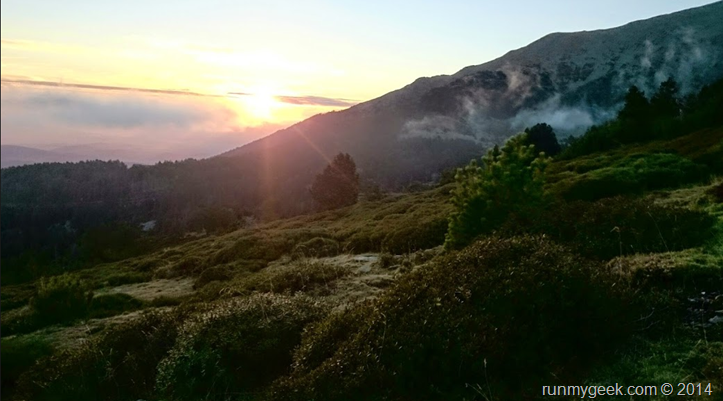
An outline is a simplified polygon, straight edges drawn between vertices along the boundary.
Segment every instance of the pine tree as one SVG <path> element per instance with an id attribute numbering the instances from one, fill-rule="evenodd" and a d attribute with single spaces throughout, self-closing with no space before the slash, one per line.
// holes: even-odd
<path id="1" fill-rule="evenodd" d="M 533 145 L 526 145 L 528 135 L 523 133 L 508 140 L 502 148 L 496 146 L 483 157 L 481 166 L 475 159 L 464 169 L 459 169 L 455 177 L 457 185 L 452 194 L 452 200 L 455 210 L 450 217 L 445 247 L 449 249 L 459 248 L 468 244 L 477 236 L 490 231 L 498 227 L 513 215 L 523 220 L 529 218 L 544 205 L 544 171 L 549 159 L 536 152 Z"/>
<path id="2" fill-rule="evenodd" d="M 356 170 L 356 164 L 350 155 L 340 153 L 333 160 L 316 178 L 310 189 L 310 193 L 312 197 L 317 203 L 320 209 L 325 210 L 334 209 L 354 204 L 357 201 L 359 192 L 359 177 Z"/>
<path id="3" fill-rule="evenodd" d="M 533 144 L 538 152 L 543 152 L 548 156 L 554 156 L 561 152 L 561 147 L 558 141 L 555 133 L 552 127 L 545 123 L 539 123 L 530 128 L 525 128 L 528 144 Z"/>
<path id="4" fill-rule="evenodd" d="M 676 81 L 672 78 L 669 79 L 661 83 L 657 92 L 653 96 L 650 103 L 651 105 L 652 112 L 656 118 L 676 118 L 680 116 L 681 105 L 678 96 L 679 89 Z"/>

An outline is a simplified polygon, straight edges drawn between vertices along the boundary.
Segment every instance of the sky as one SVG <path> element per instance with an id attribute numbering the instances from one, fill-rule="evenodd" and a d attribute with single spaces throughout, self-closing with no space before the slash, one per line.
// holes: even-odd
<path id="1" fill-rule="evenodd" d="M 693 0 L 517 1 L 361 1 L 127 0 L 122 2 L 102 0 L 10 0 L 1 2 L 0 25 L 2 44 L 0 71 L 2 75 L 0 124 L 2 144 L 24 145 L 45 149 L 84 145 L 134 149 L 152 159 L 206 157 L 234 148 L 318 113 L 341 109 L 379 96 L 413 82 L 418 77 L 453 73 L 466 66 L 484 63 L 551 33 L 612 28 L 633 21 L 711 3 Z"/>

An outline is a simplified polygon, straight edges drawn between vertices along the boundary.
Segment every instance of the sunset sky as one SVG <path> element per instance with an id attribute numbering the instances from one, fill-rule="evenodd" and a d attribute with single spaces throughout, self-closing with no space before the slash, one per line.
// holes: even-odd
<path id="1" fill-rule="evenodd" d="M 26 145 L 46 149 L 70 145 L 96 144 L 143 149 L 153 159 L 209 156 L 232 148 L 318 113 L 345 108 L 401 87 L 422 76 L 454 73 L 465 66 L 486 62 L 553 32 L 610 28 L 635 20 L 706 4 L 712 1 L 611 0 L 591 2 L 561 1 L 379 2 L 361 1 L 137 1 L 75 0 L 59 1 L 15 0 L 2 2 L 1 22 L 2 50 L 2 144 Z"/>

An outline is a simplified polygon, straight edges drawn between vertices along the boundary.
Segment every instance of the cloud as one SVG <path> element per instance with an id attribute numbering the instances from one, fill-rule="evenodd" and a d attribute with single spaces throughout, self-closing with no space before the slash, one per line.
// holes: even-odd
<path id="1" fill-rule="evenodd" d="M 127 94 L 108 96 L 104 94 L 68 90 L 42 91 L 15 91 L 11 92 L 6 90 L 3 94 L 3 108 L 12 107 L 16 118 L 20 117 L 44 119 L 77 127 L 131 129 L 129 128 L 166 126 L 189 127 L 219 117 L 219 113 L 195 102 L 183 101 L 167 97 L 156 97 Z"/>
<path id="2" fill-rule="evenodd" d="M 352 106 L 358 102 L 347 99 L 339 98 L 332 98 L 317 96 L 275 96 L 275 99 L 284 103 L 300 105 L 311 105 L 335 107 L 345 107 Z"/>
<path id="3" fill-rule="evenodd" d="M 7 77 L 2 77 L 1 82 L 6 85 L 13 85 L 13 84 L 45 87 L 85 89 L 107 91 L 132 92 L 136 92 L 171 95 L 196 96 L 204 96 L 217 97 L 217 95 L 205 94 L 183 90 L 171 90 L 131 87 L 125 87 L 101 85 L 84 84 L 76 83 L 68 83 L 49 81 L 43 81 L 23 79 L 15 79 Z"/>
<path id="4" fill-rule="evenodd" d="M 225 99 L 132 91 L 96 91 L 69 87 L 19 85 L 2 85 L 2 115 L 0 119 L 2 134 L 2 144 L 22 145 L 48 150 L 60 147 L 93 145 L 84 153 L 90 157 L 107 158 L 111 157 L 130 162 L 152 163 L 163 160 L 209 157 L 243 145 L 282 128 L 281 124 L 264 123 L 244 124 Z"/>
<path id="5" fill-rule="evenodd" d="M 550 125 L 560 134 L 578 133 L 595 124 L 599 124 L 613 117 L 618 107 L 607 109 L 589 106 L 583 102 L 577 104 L 573 106 L 566 106 L 561 104 L 559 93 L 548 100 L 533 108 L 520 110 L 510 121 L 510 127 L 515 131 L 521 131 L 538 123 L 544 122 Z"/>
<path id="6" fill-rule="evenodd" d="M 297 105 L 315 106 L 334 107 L 351 107 L 359 102 L 350 99 L 315 96 L 289 96 L 275 95 L 274 99 L 283 103 Z M 238 92 L 229 92 L 228 95 L 233 96 L 254 96 L 254 93 Z"/>

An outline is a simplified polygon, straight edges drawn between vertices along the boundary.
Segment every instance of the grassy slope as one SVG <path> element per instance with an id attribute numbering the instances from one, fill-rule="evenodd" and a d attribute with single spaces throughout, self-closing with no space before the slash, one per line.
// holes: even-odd
<path id="1" fill-rule="evenodd" d="M 452 207 L 449 201 L 450 185 L 419 193 L 390 195 L 380 201 L 364 201 L 348 208 L 269 222 L 223 235 L 206 237 L 145 256 L 99 266 L 76 273 L 100 295 L 122 291 L 142 298 L 142 308 L 164 307 L 182 302 L 206 302 L 233 295 L 244 295 L 260 288 L 259 283 L 268 280 L 288 280 L 295 275 L 303 277 L 298 283 L 281 286 L 283 292 L 305 291 L 322 297 L 333 295 L 338 299 L 346 299 L 337 292 L 358 290 L 361 284 L 342 280 L 351 272 L 333 262 L 322 269 L 305 258 L 298 259 L 304 243 L 322 238 L 335 245 L 338 253 L 351 255 L 367 252 L 382 252 L 372 272 L 388 282 L 409 267 L 423 263 L 436 254 L 422 251 L 442 244 L 446 227 L 446 217 Z M 608 383 L 612 379 L 651 382 L 662 380 L 705 379 L 716 372 L 722 360 L 719 354 L 720 343 L 702 345 L 699 331 L 682 328 L 672 337 L 663 335 L 656 341 L 644 340 L 631 351 L 620 355 L 617 363 L 602 367 L 590 378 L 591 382 Z M 549 189 L 562 194 L 572 183 L 593 179 L 604 170 L 630 168 L 623 161 L 642 154 L 669 152 L 701 164 L 718 164 L 723 153 L 723 128 L 698 132 L 678 139 L 627 147 L 566 161 L 556 161 L 550 166 Z M 723 235 L 705 247 L 664 254 L 632 256 L 610 262 L 627 266 L 629 270 L 658 269 L 673 277 L 674 294 L 696 292 L 702 287 L 690 284 L 690 280 L 720 280 L 723 263 Z M 702 177 L 681 187 L 644 192 L 652 201 L 705 210 L 718 217 L 723 229 L 723 207 L 710 201 L 706 191 L 721 182 L 719 178 Z M 58 335 L 58 328 L 3 338 L 3 346 L 15 354 L 14 369 L 25 370 L 37 359 L 67 345 L 62 343 L 71 337 Z M 3 328 L 11 326 L 27 312 L 26 304 L 34 292 L 34 284 L 2 287 Z M 318 291 L 315 281 L 326 285 L 340 279 L 339 291 Z M 135 286 L 149 281 L 159 296 L 144 292 L 142 297 Z M 105 325 L 99 324 L 84 334 L 92 337 L 104 331 Z M 183 291 L 169 291 L 177 284 L 180 279 L 188 288 Z M 386 274 L 383 268 L 392 265 L 394 274 Z M 71 326 L 77 342 L 77 326 Z M 190 279 L 198 285 L 188 289 Z M 407 255 L 394 258 L 388 254 Z"/>

